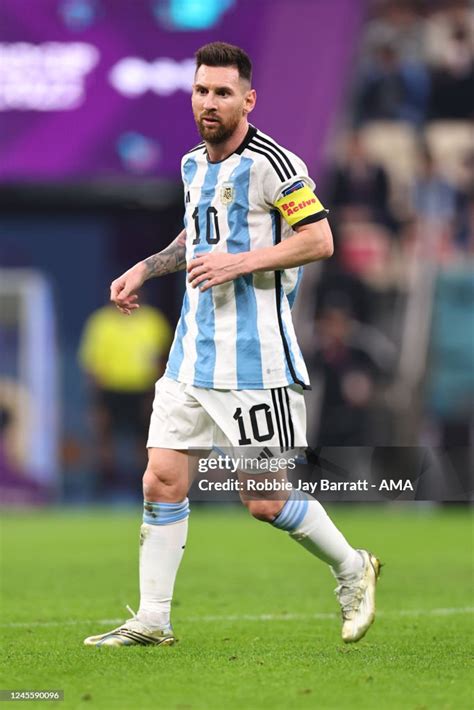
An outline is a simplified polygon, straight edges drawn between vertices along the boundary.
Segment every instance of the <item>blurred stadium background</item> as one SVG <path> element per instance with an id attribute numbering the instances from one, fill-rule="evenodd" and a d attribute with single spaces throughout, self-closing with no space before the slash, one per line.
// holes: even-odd
<path id="1" fill-rule="evenodd" d="M 181 304 L 184 275 L 174 275 L 148 283 L 142 329 L 106 308 L 110 281 L 134 262 L 162 249 L 180 231 L 183 211 L 179 159 L 198 139 L 189 106 L 195 49 L 216 38 L 243 46 L 253 59 L 258 102 L 251 122 L 305 159 L 322 201 L 328 207 L 336 244 L 335 256 L 328 262 L 307 267 L 295 313 L 297 329 L 312 374 L 313 390 L 308 395 L 310 445 L 314 447 L 355 447 L 359 450 L 405 451 L 420 447 L 435 453 L 450 492 L 437 499 L 468 500 L 473 459 L 474 254 L 473 209 L 474 20 L 470 2 L 451 0 L 50 0 L 3 0 L 0 6 L 0 492 L 4 505 L 89 504 L 139 501 L 147 420 L 153 383 L 160 373 Z"/>

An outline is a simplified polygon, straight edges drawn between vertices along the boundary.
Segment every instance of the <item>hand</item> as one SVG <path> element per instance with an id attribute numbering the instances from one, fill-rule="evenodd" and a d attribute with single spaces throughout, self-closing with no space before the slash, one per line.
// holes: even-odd
<path id="1" fill-rule="evenodd" d="M 138 297 L 136 292 L 143 284 L 146 279 L 146 268 L 141 261 L 122 275 L 113 281 L 110 287 L 110 299 L 124 315 L 130 315 L 132 311 L 139 308 Z"/>
<path id="2" fill-rule="evenodd" d="M 206 253 L 193 259 L 188 265 L 187 270 L 189 274 L 188 280 L 194 289 L 205 281 L 207 282 L 200 287 L 200 291 L 203 292 L 216 285 L 225 283 L 231 281 L 248 272 L 246 264 L 246 252 L 236 254 L 222 253 Z"/>

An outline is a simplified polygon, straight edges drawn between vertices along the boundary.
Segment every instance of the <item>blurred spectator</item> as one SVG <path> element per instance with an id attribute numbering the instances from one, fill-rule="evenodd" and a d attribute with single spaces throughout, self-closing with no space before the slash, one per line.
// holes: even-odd
<path id="1" fill-rule="evenodd" d="M 381 4 L 374 19 L 368 23 L 363 40 L 362 55 L 362 62 L 365 57 L 370 57 L 375 47 L 388 43 L 396 46 L 403 57 L 411 62 L 423 60 L 423 45 L 424 23 L 418 12 L 413 0 L 390 0 Z"/>
<path id="2" fill-rule="evenodd" d="M 346 302 L 351 304 L 351 310 L 356 320 L 363 322 L 371 322 L 373 315 L 372 307 L 374 294 L 370 288 L 354 274 L 344 269 L 336 259 L 333 264 L 329 264 L 322 274 L 317 286 L 316 305 L 317 312 L 323 311 L 332 301 L 335 293 L 341 296 Z"/>
<path id="3" fill-rule="evenodd" d="M 381 225 L 371 222 L 359 221 L 352 219 L 340 224 L 340 263 L 347 272 L 354 275 L 368 285 L 378 290 L 384 290 L 391 287 L 398 278 L 398 265 L 395 248 L 388 231 Z"/>
<path id="4" fill-rule="evenodd" d="M 111 304 L 94 311 L 87 321 L 82 335 L 79 354 L 81 365 L 89 376 L 93 395 L 93 411 L 98 450 L 97 454 L 101 489 L 105 490 L 117 483 L 120 464 L 117 454 L 117 442 L 119 437 L 131 437 L 136 447 L 135 457 L 144 455 L 146 437 L 153 397 L 153 385 L 161 374 L 171 342 L 172 332 L 167 319 L 159 310 L 144 304 L 129 317 L 124 316 Z"/>
<path id="5" fill-rule="evenodd" d="M 427 148 L 423 148 L 420 154 L 419 173 L 415 180 L 413 190 L 413 209 L 418 229 L 422 232 L 435 229 L 440 238 L 438 245 L 438 257 L 442 257 L 454 248 L 465 248 L 469 231 L 468 196 L 460 189 L 454 185 L 442 175 L 431 154 Z"/>
<path id="6" fill-rule="evenodd" d="M 438 10 L 426 21 L 425 36 L 425 57 L 432 74 L 432 88 L 429 112 L 429 117 L 433 119 L 465 119 L 474 116 L 474 12 L 470 3 L 463 0 L 449 0 L 449 2 L 443 2 Z"/>
<path id="7" fill-rule="evenodd" d="M 344 159 L 336 166 L 332 178 L 332 193 L 329 199 L 329 203 L 340 210 L 338 216 L 353 218 L 356 215 L 366 221 L 374 221 L 382 223 L 393 232 L 397 231 L 398 223 L 391 212 L 389 204 L 389 180 L 386 172 L 382 165 L 372 162 L 368 155 L 359 131 L 355 131 L 347 137 Z"/>
<path id="8" fill-rule="evenodd" d="M 462 119 L 474 117 L 474 60 L 468 31 L 466 27 L 459 26 L 453 29 L 453 34 L 449 45 L 446 49 L 445 61 L 437 68 L 433 70 L 432 79 L 432 88 L 429 112 L 430 119 Z"/>
<path id="9" fill-rule="evenodd" d="M 438 7 L 425 22 L 424 41 L 425 59 L 432 68 L 443 68 L 454 65 L 461 59 L 458 33 L 461 29 L 464 36 L 461 41 L 462 49 L 462 54 L 466 59 L 468 55 L 472 58 L 474 48 L 474 11 L 470 0 L 445 0 L 438 3 Z"/>
<path id="10" fill-rule="evenodd" d="M 456 188 L 441 176 L 433 158 L 428 150 L 424 149 L 420 154 L 419 173 L 414 185 L 414 210 L 418 217 L 423 220 L 452 224 L 456 211 Z"/>
<path id="11" fill-rule="evenodd" d="M 390 42 L 383 42 L 374 47 L 371 60 L 362 71 L 356 90 L 354 112 L 356 125 L 360 126 L 368 121 L 383 120 L 405 121 L 419 127 L 425 121 L 430 91 L 430 78 L 426 67 L 422 62 L 412 61 L 402 56 L 396 46 Z"/>
<path id="12" fill-rule="evenodd" d="M 322 446 L 373 445 L 371 421 L 376 386 L 384 375 L 388 374 L 393 365 L 394 349 L 384 336 L 371 327 L 364 326 L 352 318 L 350 306 L 343 296 L 335 294 L 321 310 L 317 324 L 318 343 L 313 358 L 309 363 L 314 374 L 319 375 L 322 386 L 322 396 L 319 420 L 319 431 L 313 438 Z"/>

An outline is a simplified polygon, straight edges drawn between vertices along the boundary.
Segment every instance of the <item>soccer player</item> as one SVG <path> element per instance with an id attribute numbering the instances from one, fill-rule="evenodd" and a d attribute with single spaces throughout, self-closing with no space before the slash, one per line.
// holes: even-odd
<path id="1" fill-rule="evenodd" d="M 297 343 L 290 313 L 302 265 L 332 256 L 332 237 L 325 210 L 314 193 L 315 186 L 302 160 L 247 122 L 256 103 L 256 92 L 251 86 L 251 62 L 244 50 L 218 41 L 198 49 L 192 100 L 193 113 L 202 141 L 181 159 L 185 198 L 185 228 L 167 248 L 137 264 L 111 283 L 111 299 L 122 313 L 129 315 L 139 306 L 137 291 L 147 279 L 187 268 L 187 284 L 181 313 L 165 374 L 157 383 L 147 445 L 150 459 L 143 478 L 144 510 L 140 541 L 140 603 L 139 612 L 117 629 L 85 639 L 86 646 L 171 645 L 175 640 L 169 614 L 174 584 L 186 542 L 188 522 L 189 449 L 211 449 L 215 446 L 243 447 L 249 445 L 292 449 L 306 446 L 306 417 L 303 390 L 309 386 L 307 371 Z M 329 564 L 339 583 L 336 592 L 343 612 L 342 639 L 348 643 L 361 639 L 375 618 L 375 589 L 381 562 L 368 551 L 352 548 L 316 499 L 292 490 L 285 499 L 253 498 L 243 501 L 253 516 L 285 531 L 312 554 Z"/>

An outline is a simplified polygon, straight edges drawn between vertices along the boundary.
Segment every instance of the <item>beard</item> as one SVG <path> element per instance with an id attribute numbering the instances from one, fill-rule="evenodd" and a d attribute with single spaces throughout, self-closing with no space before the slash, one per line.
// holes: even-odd
<path id="1" fill-rule="evenodd" d="M 198 130 L 202 139 L 207 142 L 214 145 L 222 143 L 229 139 L 235 131 L 240 121 L 240 116 L 235 116 L 229 120 L 227 124 L 220 123 L 220 121 L 211 126 L 205 125 L 202 118 L 211 118 L 211 115 L 195 119 Z"/>

